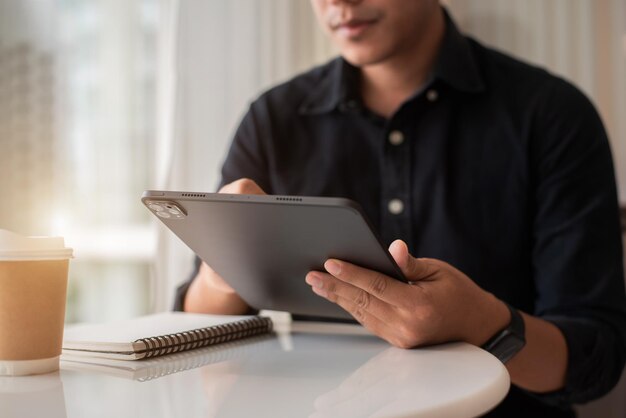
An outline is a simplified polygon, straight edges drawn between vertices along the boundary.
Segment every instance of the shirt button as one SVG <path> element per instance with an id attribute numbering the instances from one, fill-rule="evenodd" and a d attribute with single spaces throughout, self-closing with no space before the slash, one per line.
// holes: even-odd
<path id="1" fill-rule="evenodd" d="M 401 145 L 404 141 L 404 136 L 402 132 L 397 130 L 393 130 L 395 131 L 391 131 L 388 138 L 390 143 L 393 145 L 397 146 Z"/>
<path id="2" fill-rule="evenodd" d="M 404 206 L 403 202 L 399 199 L 391 199 L 388 204 L 388 208 L 389 212 L 395 215 L 397 215 L 403 212 L 404 208 Z"/>
<path id="3" fill-rule="evenodd" d="M 437 100 L 438 98 L 438 93 L 436 90 L 432 89 L 431 89 L 427 91 L 426 96 L 427 100 L 431 102 L 433 102 Z"/>

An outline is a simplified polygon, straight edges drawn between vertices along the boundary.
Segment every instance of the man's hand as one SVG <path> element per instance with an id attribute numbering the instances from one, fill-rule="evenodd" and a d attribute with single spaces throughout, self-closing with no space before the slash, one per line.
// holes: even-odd
<path id="1" fill-rule="evenodd" d="M 251 309 L 246 303 L 225 280 L 208 265 L 204 262 L 201 263 L 200 269 L 189 288 L 188 292 L 185 299 L 184 308 L 185 312 L 191 312 L 221 314 L 243 314 Z M 255 194 L 262 195 L 266 193 L 252 180 L 244 178 L 223 186 L 218 193 L 237 194 Z"/>
<path id="2" fill-rule="evenodd" d="M 307 273 L 306 280 L 315 293 L 339 305 L 372 332 L 396 346 L 406 348 L 452 341 L 464 341 L 480 346 L 510 322 L 510 315 L 506 306 L 491 294 L 483 290 L 464 274 L 445 262 L 434 259 L 417 259 L 411 256 L 405 243 L 397 239 L 388 249 L 410 284 L 404 283 L 379 273 L 343 261 L 331 259 L 326 262 L 324 266 L 328 273 L 313 272 Z"/>

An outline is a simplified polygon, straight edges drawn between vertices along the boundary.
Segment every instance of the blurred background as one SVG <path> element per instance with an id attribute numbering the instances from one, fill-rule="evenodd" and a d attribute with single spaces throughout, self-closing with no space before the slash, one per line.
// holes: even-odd
<path id="1" fill-rule="evenodd" d="M 336 55 L 316 24 L 308 0 L 0 0 L 0 227 L 29 235 L 61 234 L 76 253 L 71 265 L 67 321 L 102 321 L 128 317 L 171 308 L 175 286 L 190 275 L 193 255 L 173 236 L 157 224 L 138 200 L 145 189 L 156 188 L 196 191 L 214 191 L 219 180 L 219 169 L 233 132 L 248 103 L 262 90 Z M 461 28 L 479 40 L 569 79 L 590 96 L 600 111 L 610 135 L 617 171 L 621 203 L 626 201 L 626 1 L 622 0 L 449 0 L 444 2 Z"/>
<path id="2" fill-rule="evenodd" d="M 236 125 L 252 99 L 263 90 L 335 55 L 332 47 L 318 28 L 307 0 L 0 0 L 0 192 L 0 228 L 36 235 L 63 234 L 77 256 L 72 264 L 67 322 L 117 319 L 171 307 L 174 287 L 191 273 L 192 255 L 176 239 L 158 226 L 138 200 L 145 188 L 165 188 L 194 191 L 214 191 L 219 180 L 219 168 Z M 544 67 L 574 82 L 596 103 L 608 129 L 617 166 L 621 202 L 626 202 L 626 4 L 622 0 L 449 0 L 444 2 L 462 29 L 487 44 Z"/>
<path id="3" fill-rule="evenodd" d="M 68 322 L 109 320 L 170 308 L 175 285 L 185 279 L 191 271 L 192 254 L 165 230 L 161 229 L 139 202 L 142 191 L 151 187 L 196 191 L 214 191 L 219 180 L 219 168 L 236 125 L 251 100 L 264 89 L 335 56 L 335 52 L 317 26 L 307 0 L 0 0 L 0 188 L 1 192 L 0 227 L 34 235 L 61 234 L 77 255 L 72 264 Z M 451 0 L 444 2 L 462 29 L 488 44 L 545 67 L 573 82 L 595 101 L 608 128 L 617 165 L 621 202 L 626 202 L 626 4 L 620 0 Z"/>

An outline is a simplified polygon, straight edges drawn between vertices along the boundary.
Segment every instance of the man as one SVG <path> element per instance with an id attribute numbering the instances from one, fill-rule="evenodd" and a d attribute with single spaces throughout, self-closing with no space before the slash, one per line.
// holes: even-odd
<path id="1" fill-rule="evenodd" d="M 327 260 L 324 272 L 310 272 L 305 279 L 315 293 L 343 307 L 368 329 L 394 345 L 406 348 L 457 340 L 515 354 L 506 364 L 513 386 L 507 398 L 492 414 L 506 416 L 575 416 L 570 405 L 599 397 L 613 388 L 623 368 L 626 351 L 626 306 L 615 182 L 608 141 L 600 119 L 586 98 L 565 81 L 494 51 L 462 36 L 436 0 L 311 0 L 319 20 L 343 56 L 267 92 L 252 104 L 237 132 L 223 168 L 222 192 L 345 196 L 360 202 L 411 284 L 405 284 L 340 260 Z M 239 314 L 251 308 L 204 262 L 191 281 L 181 288 L 178 306 L 189 311 Z M 503 345 L 511 331 L 526 341 Z"/>

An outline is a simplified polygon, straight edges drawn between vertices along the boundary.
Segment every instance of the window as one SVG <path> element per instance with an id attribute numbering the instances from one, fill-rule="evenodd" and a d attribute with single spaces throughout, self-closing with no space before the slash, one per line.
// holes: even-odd
<path id="1" fill-rule="evenodd" d="M 156 58 L 159 0 L 119 1 L 84 0 L 43 2 L 11 0 L 0 5 L 0 15 L 5 16 L 0 34 L 0 93 L 0 187 L 5 195 L 0 210 L 0 227 L 26 234 L 56 234 L 64 236 L 67 244 L 75 249 L 75 259 L 71 262 L 68 298 L 67 321 L 102 321 L 146 313 L 150 306 L 150 265 L 155 248 L 156 234 L 150 215 L 139 202 L 142 191 L 149 187 L 154 176 Z"/>

